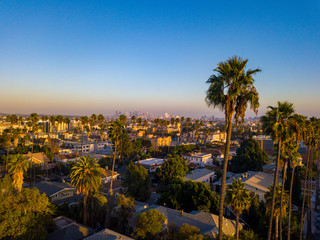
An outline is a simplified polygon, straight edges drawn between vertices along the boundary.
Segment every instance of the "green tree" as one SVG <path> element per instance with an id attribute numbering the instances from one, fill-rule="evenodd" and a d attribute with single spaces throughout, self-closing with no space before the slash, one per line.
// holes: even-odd
<path id="1" fill-rule="evenodd" d="M 183 210 L 187 212 L 196 211 L 203 211 L 210 212 L 215 214 L 218 213 L 219 196 L 215 192 L 211 191 L 210 186 L 205 183 L 199 182 L 188 181 L 184 181 L 180 179 L 176 179 L 174 182 L 169 185 L 167 191 L 163 192 L 158 200 L 158 204 L 165 205 L 170 208 L 178 210 Z"/>
<path id="2" fill-rule="evenodd" d="M 98 191 L 90 191 L 87 200 L 87 211 L 89 214 L 90 222 L 90 224 L 93 228 L 94 227 L 98 225 L 95 223 L 99 222 L 100 224 L 104 223 L 104 216 L 105 218 L 107 200 L 105 196 L 104 196 Z M 83 206 L 83 210 L 85 209 Z"/>
<path id="3" fill-rule="evenodd" d="M 293 104 L 286 102 L 278 102 L 277 107 L 268 106 L 269 110 L 266 115 L 261 117 L 262 126 L 266 134 L 270 135 L 275 145 L 276 142 L 278 146 L 277 151 L 276 168 L 275 172 L 278 173 L 279 171 L 281 152 L 286 141 L 288 141 L 289 136 L 289 127 L 288 120 L 293 116 L 294 112 Z M 267 240 L 271 239 L 272 226 L 274 214 L 272 214 L 274 211 L 276 188 L 278 180 L 278 174 L 274 174 L 274 178 L 272 196 L 270 210 L 270 215 Z M 275 227 L 278 228 L 278 226 Z"/>
<path id="4" fill-rule="evenodd" d="M 86 226 L 87 220 L 87 199 L 90 193 L 96 192 L 99 188 L 101 183 L 101 178 L 102 170 L 96 160 L 89 155 L 87 156 L 82 156 L 73 166 L 71 170 L 70 176 L 71 180 L 71 185 L 73 185 L 76 191 L 82 195 L 83 199 L 83 205 L 84 209 L 83 214 L 83 222 Z"/>
<path id="5" fill-rule="evenodd" d="M 123 183 L 126 188 L 127 186 L 127 191 L 129 195 L 133 197 L 137 200 L 139 201 L 143 201 L 147 200 L 150 196 L 151 192 L 150 191 L 151 181 L 147 171 L 143 166 L 139 164 L 135 164 L 132 162 L 130 162 L 126 169 L 125 175 L 125 179 Z"/>
<path id="6" fill-rule="evenodd" d="M 246 190 L 244 186 L 245 184 L 240 181 L 242 180 L 238 179 L 233 179 L 232 183 L 233 184 L 228 186 L 228 189 L 226 195 L 226 203 L 230 206 L 231 206 L 236 215 L 236 239 L 238 240 L 239 238 L 239 216 L 241 215 L 242 211 L 249 208 L 251 203 L 251 198 L 248 190 Z"/>
<path id="7" fill-rule="evenodd" d="M 128 197 L 128 198 L 121 194 L 118 194 L 117 201 L 117 207 L 113 209 L 113 216 L 111 222 L 112 229 L 123 234 L 128 234 L 129 232 L 129 220 L 134 216 L 135 210 L 135 206 L 133 198 Z"/>
<path id="8" fill-rule="evenodd" d="M 219 238 L 222 240 L 223 234 L 222 230 L 223 222 L 223 214 L 224 204 L 226 175 L 227 171 L 229 153 L 231 136 L 233 115 L 235 114 L 236 124 L 240 117 L 243 122 L 248 103 L 249 103 L 256 114 L 259 106 L 259 100 L 258 93 L 253 84 L 254 82 L 253 75 L 262 70 L 258 69 L 250 70 L 245 70 L 248 60 L 235 56 L 224 62 L 220 62 L 215 70 L 219 74 L 215 75 L 211 75 L 207 81 L 209 88 L 206 93 L 206 101 L 209 106 L 217 107 L 220 109 L 225 111 L 225 120 L 227 128 L 227 135 L 225 151 L 225 157 L 222 177 L 220 198 L 219 217 Z"/>
<path id="9" fill-rule="evenodd" d="M 134 231 L 134 237 L 138 239 L 149 239 L 151 240 L 155 238 L 157 234 L 163 230 L 165 219 L 166 221 L 165 215 L 161 213 L 154 209 L 151 209 L 147 211 L 139 214 L 138 215 L 136 225 L 137 226 L 135 230 Z"/>
<path id="10" fill-rule="evenodd" d="M 8 171 L 12 176 L 13 180 L 13 184 L 16 190 L 20 193 L 22 189 L 23 180 L 23 176 L 25 172 L 27 172 L 29 166 L 29 162 L 23 155 L 19 154 L 15 155 L 11 155 L 10 159 L 8 163 Z"/>
<path id="11" fill-rule="evenodd" d="M 169 184 L 171 181 L 179 177 L 183 177 L 187 173 L 189 169 L 186 165 L 186 163 L 183 159 L 183 158 L 178 155 L 170 155 L 168 156 L 168 160 L 163 163 L 161 167 L 157 169 L 157 172 L 156 172 L 160 179 L 162 184 L 165 185 Z"/>
<path id="12" fill-rule="evenodd" d="M 240 148 L 237 149 L 237 154 L 234 158 L 233 156 L 230 166 L 230 170 L 235 173 L 240 173 L 248 171 L 262 171 L 263 169 L 263 165 L 265 165 L 268 161 L 268 157 L 267 153 L 262 150 L 258 142 L 251 138 L 247 140 L 245 140 L 241 143 Z"/>
<path id="13" fill-rule="evenodd" d="M 55 226 L 51 216 L 53 212 L 53 207 L 49 201 L 48 197 L 44 194 L 39 193 L 38 189 L 34 188 L 33 189 L 23 188 L 18 195 L 10 178 L 7 174 L 0 182 L 0 233 L 1 239 L 10 239 L 33 240 L 43 240 L 47 237 L 48 229 L 52 231 Z"/>
<path id="14" fill-rule="evenodd" d="M 206 238 L 201 234 L 200 229 L 194 226 L 192 226 L 186 223 L 185 223 L 180 227 L 178 235 L 178 239 L 176 240 L 202 240 Z"/>

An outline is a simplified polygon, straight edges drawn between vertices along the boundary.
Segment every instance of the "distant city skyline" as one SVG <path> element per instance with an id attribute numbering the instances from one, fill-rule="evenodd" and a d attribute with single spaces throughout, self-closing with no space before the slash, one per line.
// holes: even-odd
<path id="1" fill-rule="evenodd" d="M 258 116 L 264 115 L 269 105 L 274 106 L 280 101 L 288 101 L 293 103 L 298 114 L 320 117 L 319 107 L 320 103 L 320 67 L 320 2 L 313 0 L 307 2 L 295 1 L 288 2 L 271 1 L 267 2 L 235 1 L 221 2 L 205 1 L 197 2 L 187 1 L 182 3 L 171 1 L 46 1 L 13 1 L 0 1 L 0 81 L 1 85 L 0 102 L 0 112 L 29 114 L 33 112 L 45 114 L 91 115 L 92 113 L 110 115 L 114 114 L 116 110 L 150 112 L 159 115 L 166 113 L 192 117 L 209 116 L 224 117 L 224 113 L 216 109 L 208 108 L 204 100 L 208 86 L 206 82 L 218 63 L 236 55 L 249 59 L 248 68 L 261 68 L 262 72 L 255 75 L 255 84 L 260 96 L 260 106 Z M 248 111 L 247 117 L 255 117 L 254 112 Z"/>

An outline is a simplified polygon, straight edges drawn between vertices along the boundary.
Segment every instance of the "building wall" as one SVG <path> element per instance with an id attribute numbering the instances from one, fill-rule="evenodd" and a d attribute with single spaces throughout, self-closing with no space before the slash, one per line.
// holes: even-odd
<path id="1" fill-rule="evenodd" d="M 50 201 L 54 202 L 55 201 L 66 199 L 72 197 L 74 194 L 73 189 L 68 189 L 64 190 L 58 193 L 53 195 L 50 197 Z"/>

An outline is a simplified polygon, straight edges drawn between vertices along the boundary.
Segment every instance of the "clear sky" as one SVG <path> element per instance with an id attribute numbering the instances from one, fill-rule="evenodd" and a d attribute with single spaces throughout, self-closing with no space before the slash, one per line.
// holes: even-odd
<path id="1" fill-rule="evenodd" d="M 173 1 L 132 1 L 52 0 L 1 0 L 0 5 L 0 112 L 13 113 L 26 113 L 35 112 L 47 114 L 88 114 L 95 113 L 112 114 L 117 110 L 153 112 L 160 114 L 167 113 L 188 116 L 214 115 L 220 118 L 224 114 L 205 105 L 206 81 L 218 63 L 234 55 L 249 59 L 248 68 L 261 68 L 262 72 L 256 75 L 256 86 L 259 92 L 261 105 L 258 116 L 264 114 L 268 105 L 275 105 L 278 100 L 287 100 L 294 103 L 297 112 L 302 114 L 320 116 L 320 2 L 316 0 L 304 1 Z M 248 111 L 248 116 L 254 115 Z"/>

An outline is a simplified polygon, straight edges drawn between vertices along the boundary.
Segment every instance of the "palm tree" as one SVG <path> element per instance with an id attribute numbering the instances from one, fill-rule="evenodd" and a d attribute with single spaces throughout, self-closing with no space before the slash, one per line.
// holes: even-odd
<path id="1" fill-rule="evenodd" d="M 286 102 L 278 102 L 277 107 L 273 107 L 269 106 L 268 108 L 270 109 L 265 116 L 261 117 L 262 126 L 266 134 L 272 136 L 273 142 L 277 142 L 278 148 L 277 146 L 277 151 L 276 170 L 275 170 L 273 187 L 272 196 L 271 206 L 270 208 L 271 212 L 269 221 L 268 234 L 267 239 L 270 240 L 271 238 L 272 227 L 274 206 L 276 190 L 278 179 L 279 167 L 280 163 L 281 151 L 283 144 L 287 141 L 289 136 L 288 125 L 288 120 L 292 117 L 294 113 L 293 104 Z M 277 227 L 278 230 L 278 226 Z"/>
<path id="2" fill-rule="evenodd" d="M 90 225 L 93 227 L 97 226 L 95 225 L 96 221 L 95 220 L 99 219 L 105 215 L 104 210 L 106 209 L 104 209 L 107 203 L 107 201 L 106 197 L 101 194 L 100 192 L 96 191 L 92 192 L 90 192 L 88 197 L 87 200 L 87 211 L 91 214 L 89 215 L 90 221 Z"/>
<path id="3" fill-rule="evenodd" d="M 49 117 L 50 124 L 51 124 L 50 128 L 50 132 L 53 132 L 54 130 L 55 125 L 56 121 L 56 117 L 52 115 Z M 50 137 L 50 134 L 49 135 Z"/>
<path id="4" fill-rule="evenodd" d="M 233 179 L 232 184 L 233 185 L 229 185 L 228 190 L 226 194 L 226 203 L 230 206 L 231 206 L 236 215 L 236 239 L 238 240 L 239 238 L 239 216 L 241 215 L 242 211 L 249 208 L 251 204 L 251 199 L 249 191 L 247 191 L 244 187 L 245 183 L 242 183 L 240 179 Z"/>
<path id="5" fill-rule="evenodd" d="M 114 170 L 116 155 L 117 155 L 117 150 L 119 146 L 121 137 L 125 131 L 123 123 L 118 119 L 111 123 L 108 129 L 108 134 L 111 140 L 114 144 L 113 162 L 112 167 L 112 173 L 110 185 L 110 190 L 109 190 L 111 197 L 113 193 L 112 187 Z"/>
<path id="6" fill-rule="evenodd" d="M 63 121 L 63 122 L 67 124 L 67 128 L 68 134 L 70 131 L 70 127 L 69 129 L 70 122 L 71 122 L 69 117 L 65 117 Z"/>
<path id="7" fill-rule="evenodd" d="M 298 158 L 300 158 L 301 157 L 299 153 L 297 151 L 299 147 L 299 145 L 295 143 L 290 143 L 287 147 L 287 152 L 290 160 L 291 174 L 290 187 L 289 194 L 289 198 L 288 217 L 288 226 L 287 239 L 290 240 L 290 235 L 291 219 L 291 215 L 292 197 L 292 193 L 293 183 L 295 168 L 298 164 Z"/>
<path id="8" fill-rule="evenodd" d="M 10 161 L 8 163 L 8 172 L 12 175 L 13 179 L 13 184 L 16 190 L 20 193 L 22 189 L 23 179 L 23 174 L 27 171 L 29 166 L 29 162 L 23 155 L 19 154 L 15 155 L 13 155 L 10 157 Z"/>
<path id="9" fill-rule="evenodd" d="M 273 196 L 275 196 L 275 199 L 273 207 L 274 211 L 269 211 L 271 212 L 269 213 L 275 217 L 275 239 L 277 240 L 279 235 L 278 229 L 279 223 L 278 224 L 281 210 L 282 212 L 282 214 L 285 215 L 287 206 L 288 196 L 286 192 L 284 194 L 282 200 L 282 208 L 280 207 L 281 205 L 281 200 L 282 184 L 280 184 L 276 186 L 276 190 L 274 195 L 273 192 L 273 186 L 271 186 L 270 185 L 269 190 L 265 195 L 266 203 L 268 211 L 270 208 L 271 210 L 273 200 Z"/>
<path id="10" fill-rule="evenodd" d="M 208 106 L 217 107 L 225 111 L 225 118 L 227 129 L 227 137 L 225 151 L 225 155 L 221 186 L 219 213 L 219 239 L 222 240 L 223 236 L 222 225 L 223 227 L 223 215 L 226 177 L 228 162 L 230 143 L 233 117 L 234 113 L 237 124 L 240 117 L 243 122 L 248 102 L 250 104 L 252 109 L 256 114 L 259 106 L 259 100 L 258 93 L 253 84 L 254 82 L 253 75 L 262 70 L 258 69 L 250 70 L 245 70 L 248 60 L 236 56 L 224 62 L 219 63 L 216 69 L 213 70 L 219 74 L 215 75 L 211 75 L 207 81 L 210 86 L 206 93 L 206 102 Z"/>
<path id="11" fill-rule="evenodd" d="M 101 183 L 101 178 L 102 170 L 97 161 L 89 155 L 87 156 L 83 156 L 76 162 L 72 168 L 70 173 L 71 183 L 74 187 L 78 194 L 80 193 L 83 197 L 84 212 L 83 217 L 83 222 L 86 226 L 87 220 L 87 199 L 90 193 L 93 192 L 98 191 Z"/>

